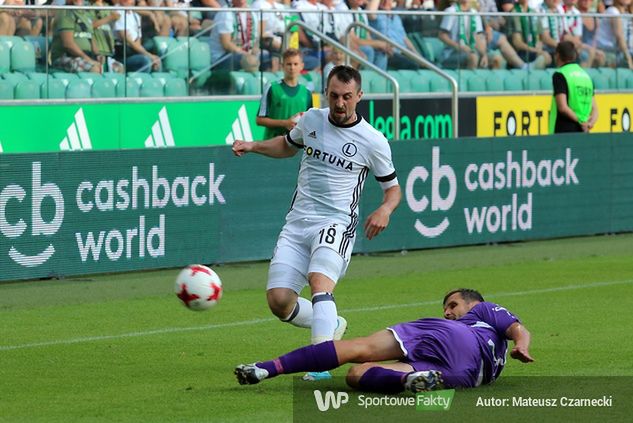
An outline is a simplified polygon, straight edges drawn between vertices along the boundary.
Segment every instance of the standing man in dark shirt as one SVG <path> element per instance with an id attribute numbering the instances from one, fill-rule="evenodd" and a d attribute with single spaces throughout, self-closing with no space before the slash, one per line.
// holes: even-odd
<path id="1" fill-rule="evenodd" d="M 557 46 L 555 52 L 555 60 L 558 70 L 553 75 L 553 93 L 549 124 L 549 133 L 582 132 L 589 132 L 593 127 L 598 117 L 598 112 L 595 100 L 593 83 L 586 71 L 577 64 L 578 53 L 573 43 L 569 41 L 562 41 Z"/>

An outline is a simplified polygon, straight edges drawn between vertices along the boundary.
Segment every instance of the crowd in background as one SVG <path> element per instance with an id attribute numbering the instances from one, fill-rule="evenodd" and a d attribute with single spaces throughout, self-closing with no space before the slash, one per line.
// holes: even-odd
<path id="1" fill-rule="evenodd" d="M 633 69 L 633 18 L 625 15 L 633 13 L 632 0 L 295 0 L 183 0 L 0 0 L 0 5 L 44 4 L 105 6 L 107 10 L 58 10 L 53 13 L 31 10 L 0 9 L 0 36 L 51 36 L 49 65 L 70 72 L 90 72 L 157 71 L 161 69 L 161 59 L 151 42 L 154 37 L 198 37 L 209 45 L 211 54 L 210 70 L 280 71 L 279 63 L 285 26 L 295 16 L 311 27 L 340 42 L 349 24 L 355 20 L 367 24 L 397 43 L 425 55 L 419 43 L 414 43 L 410 35 L 421 33 L 440 42 L 441 48 L 435 63 L 444 68 L 499 68 L 542 69 L 553 65 L 552 54 L 559 41 L 572 41 L 579 52 L 579 60 L 584 67 L 623 67 Z M 358 55 L 381 69 L 419 69 L 419 64 L 410 60 L 401 51 L 357 26 L 350 34 L 351 49 Z M 308 31 L 298 30 L 298 43 L 303 54 L 306 70 L 318 70 L 344 62 L 344 55 Z M 433 17 L 418 15 L 376 14 L 372 11 L 432 10 L 466 14 Z M 591 11 L 611 17 L 607 19 L 580 15 Z M 145 6 L 169 7 L 168 11 L 140 10 Z M 484 15 L 497 11 L 511 13 L 505 18 Z M 210 7 L 209 11 L 190 11 L 189 7 Z M 236 8 L 251 8 L 261 12 L 236 11 Z M 138 5 L 138 10 L 120 9 Z M 536 13 L 552 13 L 538 17 Z M 330 11 L 349 13 L 321 13 Z"/>

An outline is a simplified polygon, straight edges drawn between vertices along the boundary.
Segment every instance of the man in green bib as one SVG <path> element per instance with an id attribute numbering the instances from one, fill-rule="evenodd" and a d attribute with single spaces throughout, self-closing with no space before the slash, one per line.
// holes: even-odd
<path id="1" fill-rule="evenodd" d="M 558 70 L 553 75 L 553 93 L 549 121 L 549 133 L 582 132 L 589 132 L 593 127 L 598 117 L 598 111 L 594 96 L 594 87 L 593 82 L 587 72 L 577 64 L 578 53 L 573 43 L 569 41 L 562 41 L 557 46 L 555 52 L 555 60 Z"/>
<path id="2" fill-rule="evenodd" d="M 301 52 L 297 49 L 290 48 L 285 51 L 282 56 L 283 79 L 269 83 L 264 89 L 256 121 L 257 125 L 266 127 L 264 139 L 269 139 L 280 135 L 284 135 L 296 125 L 302 113 L 313 107 L 312 92 L 298 81 L 304 66 Z"/>

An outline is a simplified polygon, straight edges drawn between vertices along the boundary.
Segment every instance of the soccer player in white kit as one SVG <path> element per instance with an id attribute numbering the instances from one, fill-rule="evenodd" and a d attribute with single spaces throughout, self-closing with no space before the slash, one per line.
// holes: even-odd
<path id="1" fill-rule="evenodd" d="M 284 226 L 279 236 L 269 270 L 267 289 L 267 299 L 271 311 L 283 321 L 299 327 L 311 328 L 312 344 L 341 338 L 347 325 L 346 320 L 338 316 L 333 294 L 336 283 L 345 274 L 353 248 L 358 220 L 358 205 L 365 180 L 370 170 L 384 191 L 383 202 L 366 220 L 364 227 L 366 237 L 371 240 L 387 227 L 391 215 L 400 202 L 401 194 L 388 143 L 385 137 L 356 113 L 356 106 L 362 97 L 360 72 L 351 67 L 342 65 L 334 68 L 328 76 L 326 93 L 329 108 L 308 110 L 288 134 L 260 142 L 234 141 L 233 150 L 236 157 L 251 152 L 275 158 L 290 157 L 303 150 L 297 185 Z M 298 295 L 308 283 L 311 289 L 312 301 Z M 321 374 L 311 378 L 325 378 L 330 374 Z"/>

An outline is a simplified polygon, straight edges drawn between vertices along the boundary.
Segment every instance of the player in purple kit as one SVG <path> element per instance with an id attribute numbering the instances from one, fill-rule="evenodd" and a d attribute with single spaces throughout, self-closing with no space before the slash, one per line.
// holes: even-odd
<path id="1" fill-rule="evenodd" d="M 347 375 L 347 384 L 360 390 L 385 393 L 397 393 L 407 389 L 414 392 L 446 388 L 467 388 L 491 383 L 499 376 L 505 364 L 508 338 L 515 343 L 510 353 L 511 357 L 525 363 L 534 361 L 529 353 L 530 334 L 517 317 L 499 305 L 485 301 L 479 292 L 471 289 L 456 289 L 445 295 L 443 302 L 445 319 L 427 318 L 395 325 L 366 337 L 336 341 L 329 341 L 297 349 L 270 361 L 236 366 L 235 373 L 240 384 L 255 384 L 264 379 L 295 372 L 329 370 L 347 363 L 363 363 L 351 368 Z M 399 360 L 392 363 L 380 363 L 387 360 Z"/>

